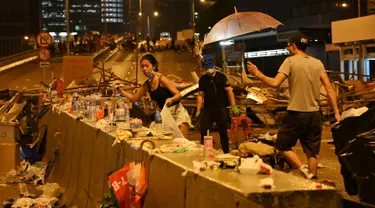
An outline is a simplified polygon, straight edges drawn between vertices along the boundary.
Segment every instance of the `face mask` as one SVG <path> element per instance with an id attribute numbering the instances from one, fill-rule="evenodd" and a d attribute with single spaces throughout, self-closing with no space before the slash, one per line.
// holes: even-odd
<path id="1" fill-rule="evenodd" d="M 207 70 L 206 73 L 209 74 L 213 74 L 215 71 L 215 69 L 213 68 L 211 68 Z"/>
<path id="2" fill-rule="evenodd" d="M 154 76 L 156 72 L 154 71 L 152 71 L 148 76 L 149 79 L 153 77 Z"/>

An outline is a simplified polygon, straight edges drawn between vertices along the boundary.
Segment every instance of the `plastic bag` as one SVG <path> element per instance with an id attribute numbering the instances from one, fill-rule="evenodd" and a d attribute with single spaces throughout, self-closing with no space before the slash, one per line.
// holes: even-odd
<path id="1" fill-rule="evenodd" d="M 119 208 L 141 208 L 141 199 L 147 190 L 148 186 L 146 179 L 147 174 L 146 173 L 146 169 L 143 164 L 139 164 L 135 165 L 133 161 L 124 165 L 124 167 L 113 173 L 108 177 L 109 183 L 113 192 L 116 197 L 115 201 L 116 201 Z"/>
<path id="2" fill-rule="evenodd" d="M 171 113 L 170 108 L 165 105 L 164 106 L 161 112 L 162 122 L 162 129 L 165 131 L 171 131 L 173 132 L 172 135 L 177 138 L 185 138 L 179 129 L 177 124 Z"/>

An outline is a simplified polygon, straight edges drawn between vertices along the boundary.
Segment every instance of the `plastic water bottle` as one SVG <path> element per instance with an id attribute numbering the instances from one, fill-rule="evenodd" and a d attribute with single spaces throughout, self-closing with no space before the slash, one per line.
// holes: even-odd
<path id="1" fill-rule="evenodd" d="M 96 114 L 97 113 L 101 110 L 101 94 L 95 94 L 95 116 Z"/>
<path id="2" fill-rule="evenodd" d="M 106 120 L 110 123 L 113 122 L 113 113 L 112 104 L 109 98 L 108 98 L 106 102 L 104 104 L 104 116 Z"/>
<path id="3" fill-rule="evenodd" d="M 162 130 L 162 119 L 161 114 L 159 110 L 158 109 L 155 113 L 154 122 L 155 120 L 155 126 L 156 130 Z"/>
<path id="4" fill-rule="evenodd" d="M 129 99 L 124 98 L 124 114 L 125 128 L 130 128 L 130 104 L 128 100 Z"/>
<path id="5" fill-rule="evenodd" d="M 72 97 L 72 107 L 73 113 L 78 113 L 80 109 L 79 108 L 79 102 L 78 104 L 79 100 L 79 94 L 76 92 L 75 92 Z"/>
<path id="6" fill-rule="evenodd" d="M 85 104 L 85 100 L 83 96 L 80 97 L 78 103 L 79 101 L 79 113 L 81 116 L 85 116 L 86 108 Z"/>
<path id="7" fill-rule="evenodd" d="M 204 138 L 204 156 L 207 157 L 213 156 L 213 137 L 209 135 L 209 131 L 208 129 L 206 137 L 205 135 Z"/>
<path id="8" fill-rule="evenodd" d="M 117 103 L 116 101 L 116 105 L 115 116 L 116 122 L 124 122 L 125 120 L 125 107 L 124 102 L 121 96 L 118 99 Z"/>
<path id="9" fill-rule="evenodd" d="M 90 114 L 89 119 L 92 121 L 96 121 L 96 111 L 97 113 L 96 109 L 97 111 L 96 106 L 96 101 L 95 96 L 93 93 L 90 97 Z"/>
<path id="10" fill-rule="evenodd" d="M 85 95 L 84 102 L 84 116 L 89 119 L 90 119 L 90 97 L 88 94 L 86 97 Z"/>

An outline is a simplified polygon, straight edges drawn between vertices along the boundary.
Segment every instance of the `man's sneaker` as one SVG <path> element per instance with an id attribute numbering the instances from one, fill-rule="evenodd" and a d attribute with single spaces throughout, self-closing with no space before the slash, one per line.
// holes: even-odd
<path id="1" fill-rule="evenodd" d="M 314 176 L 309 169 L 307 165 L 302 165 L 299 169 L 299 171 L 303 174 L 306 179 L 312 179 Z"/>

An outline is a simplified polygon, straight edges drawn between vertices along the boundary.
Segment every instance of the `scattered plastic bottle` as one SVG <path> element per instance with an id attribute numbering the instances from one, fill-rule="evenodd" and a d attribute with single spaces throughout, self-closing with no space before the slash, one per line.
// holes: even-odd
<path id="1" fill-rule="evenodd" d="M 104 104 L 104 118 L 110 123 L 114 122 L 113 121 L 113 110 L 111 100 L 108 98 L 106 102 Z"/>
<path id="2" fill-rule="evenodd" d="M 79 94 L 76 92 L 75 92 L 72 97 L 72 107 L 73 113 L 77 113 L 80 111 L 79 104 L 80 106 L 79 101 Z"/>
<path id="3" fill-rule="evenodd" d="M 162 119 L 161 114 L 159 110 L 158 109 L 155 113 L 154 119 L 155 123 L 155 129 L 158 130 L 162 130 Z"/>
<path id="4" fill-rule="evenodd" d="M 115 118 L 116 122 L 125 122 L 125 105 L 123 100 L 121 96 L 117 99 L 119 100 L 116 102 Z"/>
<path id="5" fill-rule="evenodd" d="M 130 128 L 130 104 L 128 100 L 129 99 L 124 98 L 123 101 L 124 99 L 124 114 L 125 114 L 124 116 L 125 128 Z"/>
<path id="6" fill-rule="evenodd" d="M 97 113 L 96 99 L 94 94 L 93 93 L 90 97 L 90 111 L 89 120 L 94 121 L 96 121 L 96 111 Z"/>

